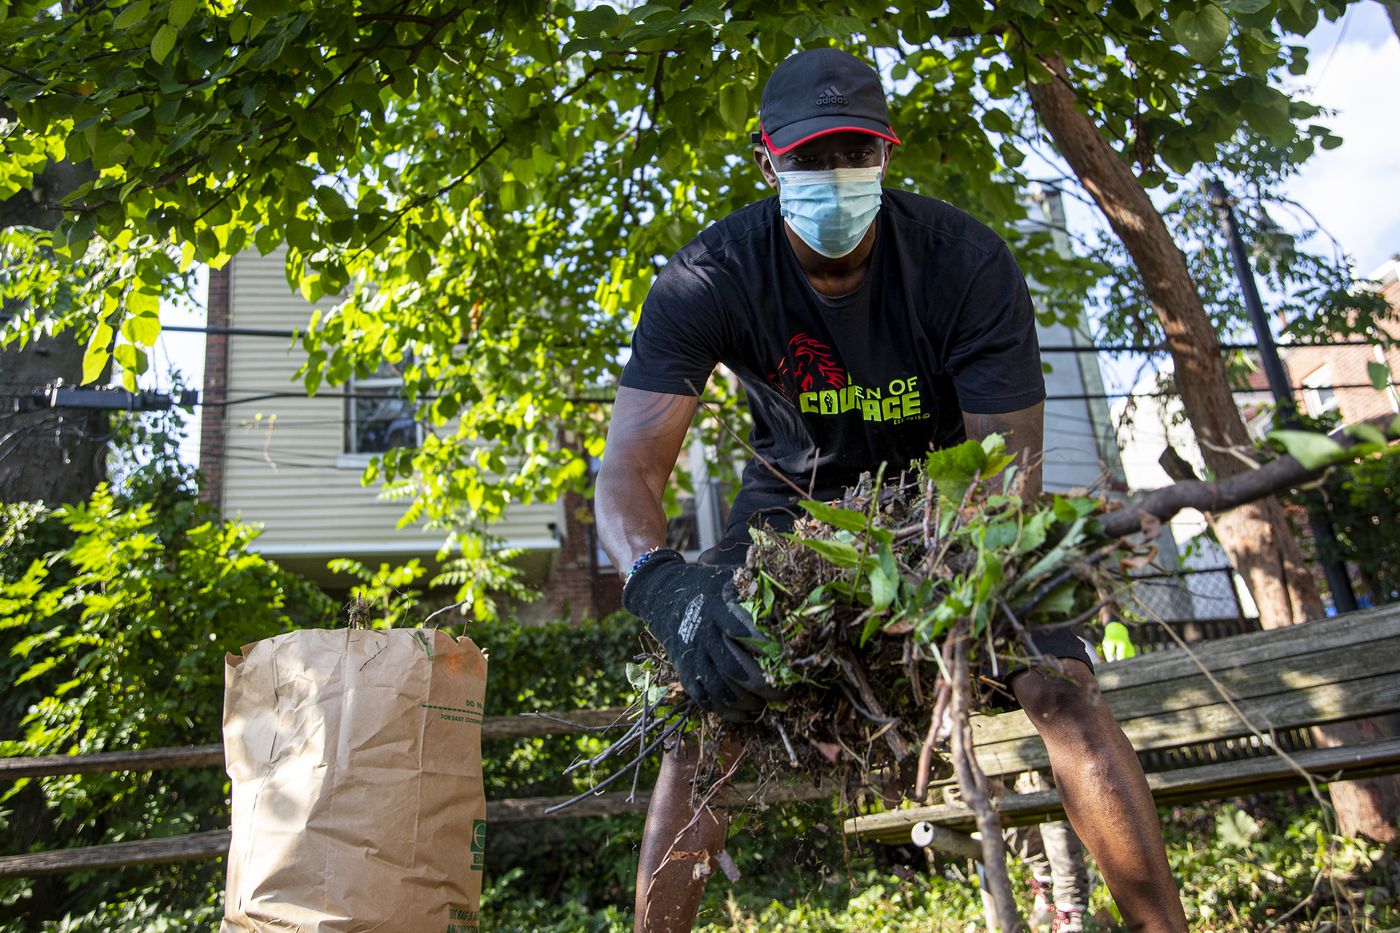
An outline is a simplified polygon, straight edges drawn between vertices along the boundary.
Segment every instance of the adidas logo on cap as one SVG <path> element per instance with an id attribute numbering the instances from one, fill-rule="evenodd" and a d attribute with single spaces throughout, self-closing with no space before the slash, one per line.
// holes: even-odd
<path id="1" fill-rule="evenodd" d="M 844 105 L 848 103 L 848 98 L 837 90 L 834 85 L 830 85 L 820 93 L 815 102 L 817 106 Z"/>

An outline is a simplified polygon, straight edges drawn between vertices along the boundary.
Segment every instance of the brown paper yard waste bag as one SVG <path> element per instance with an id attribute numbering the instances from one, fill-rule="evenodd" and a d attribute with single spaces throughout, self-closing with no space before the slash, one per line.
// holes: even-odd
<path id="1" fill-rule="evenodd" d="M 232 788 L 232 824 L 223 933 L 238 931 L 295 931 L 305 933 L 463 933 L 477 930 L 486 830 L 480 735 L 487 669 L 486 659 L 472 640 L 423 629 L 380 630 L 300 630 L 258 642 L 227 658 L 224 730 L 226 762 Z"/>

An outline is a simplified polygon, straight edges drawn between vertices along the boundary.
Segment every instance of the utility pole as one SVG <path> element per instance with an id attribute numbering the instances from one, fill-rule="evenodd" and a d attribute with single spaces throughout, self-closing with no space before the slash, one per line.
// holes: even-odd
<path id="1" fill-rule="evenodd" d="M 1254 330 L 1263 367 L 1276 403 L 1277 422 L 1286 429 L 1298 429 L 1300 425 L 1291 383 L 1278 354 L 1234 213 L 1229 193 L 1220 180 L 1212 180 L 1208 186 L 1208 197 L 1224 231 L 1244 302 Z M 1312 535 L 1318 546 L 1320 561 L 1337 613 L 1348 612 L 1357 609 L 1356 599 L 1344 562 L 1324 557 L 1325 552 L 1335 550 L 1335 533 L 1324 503 L 1316 503 L 1308 511 Z"/>

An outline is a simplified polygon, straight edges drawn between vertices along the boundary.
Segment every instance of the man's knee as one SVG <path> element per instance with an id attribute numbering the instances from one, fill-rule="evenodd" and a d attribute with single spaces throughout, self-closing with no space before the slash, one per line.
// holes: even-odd
<path id="1" fill-rule="evenodd" d="M 1111 718 L 1090 668 L 1081 662 L 1070 659 L 1061 660 L 1063 672 L 1032 670 L 1017 676 L 1012 685 L 1016 698 L 1038 730 L 1052 729 L 1058 732 L 1080 732 L 1091 735 Z"/>

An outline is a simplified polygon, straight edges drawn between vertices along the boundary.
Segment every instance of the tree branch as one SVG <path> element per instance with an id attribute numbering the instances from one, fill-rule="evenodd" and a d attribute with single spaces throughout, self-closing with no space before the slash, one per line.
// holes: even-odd
<path id="1" fill-rule="evenodd" d="M 1210 482 L 1196 480 L 1177 483 L 1152 492 L 1137 502 L 1104 516 L 1101 522 L 1104 534 L 1115 539 L 1141 531 L 1143 517 L 1150 516 L 1165 522 L 1183 509 L 1194 508 L 1204 512 L 1222 512 L 1308 482 L 1323 475 L 1333 464 L 1317 469 L 1309 469 L 1292 456 L 1283 455 L 1253 470 Z M 1344 447 L 1354 446 L 1359 442 L 1348 435 L 1337 433 L 1331 439 Z"/>

